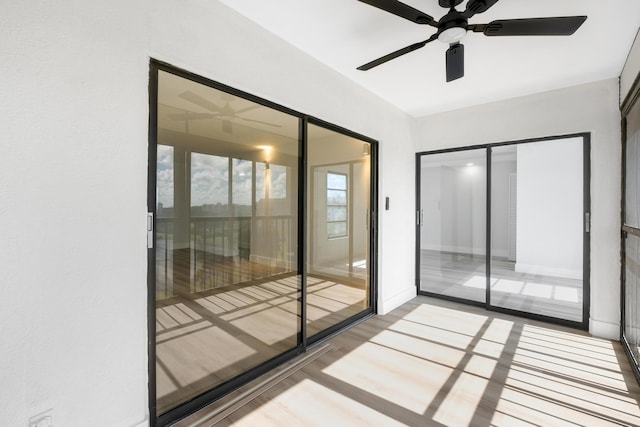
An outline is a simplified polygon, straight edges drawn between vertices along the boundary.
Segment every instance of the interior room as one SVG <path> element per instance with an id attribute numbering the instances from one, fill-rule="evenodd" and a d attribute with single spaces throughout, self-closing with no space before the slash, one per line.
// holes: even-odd
<path id="1" fill-rule="evenodd" d="M 393 0 L 359 1 L 156 0 L 91 2 L 3 2 L 0 18 L 0 147 L 0 267 L 0 424 L 9 426 L 330 425 L 348 421 L 353 425 L 512 425 L 516 421 L 540 425 L 640 425 L 640 362 L 639 256 L 640 3 L 634 0 L 500 1 Z"/>

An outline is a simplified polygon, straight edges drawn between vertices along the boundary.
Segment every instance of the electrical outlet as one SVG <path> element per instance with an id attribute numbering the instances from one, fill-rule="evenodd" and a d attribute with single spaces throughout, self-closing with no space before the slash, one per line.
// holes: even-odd
<path id="1" fill-rule="evenodd" d="M 29 427 L 53 427 L 52 409 L 46 411 L 31 417 L 29 420 Z"/>

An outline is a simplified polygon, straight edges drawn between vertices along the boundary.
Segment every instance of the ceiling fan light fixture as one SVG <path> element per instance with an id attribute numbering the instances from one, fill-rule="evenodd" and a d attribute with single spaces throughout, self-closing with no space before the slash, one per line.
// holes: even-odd
<path id="1" fill-rule="evenodd" d="M 438 38 L 439 41 L 444 43 L 451 44 L 459 42 L 465 36 L 467 32 L 466 28 L 458 27 L 451 27 L 439 33 Z"/>

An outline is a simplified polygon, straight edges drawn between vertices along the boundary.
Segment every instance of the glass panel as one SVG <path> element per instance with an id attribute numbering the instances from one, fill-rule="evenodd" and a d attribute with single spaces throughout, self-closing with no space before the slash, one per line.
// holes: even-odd
<path id="1" fill-rule="evenodd" d="M 369 308 L 369 243 L 370 233 L 368 220 L 370 201 L 370 157 L 367 143 L 315 125 L 308 125 L 308 174 L 309 178 L 308 199 L 308 226 L 309 234 L 307 263 L 308 279 L 307 314 L 307 335 L 311 336 Z"/>
<path id="2" fill-rule="evenodd" d="M 298 265 L 298 122 L 297 118 L 224 92 L 159 71 L 158 108 L 156 267 L 156 376 L 158 414 L 163 413 L 297 346 L 301 323 L 299 299 L 301 289 Z"/>
<path id="3" fill-rule="evenodd" d="M 344 175 L 333 174 L 331 173 L 327 175 L 327 188 L 332 189 L 347 190 L 347 177 Z"/>
<path id="4" fill-rule="evenodd" d="M 329 206 L 328 209 L 328 221 L 330 222 L 341 221 L 346 221 L 347 219 L 347 208 L 345 205 L 344 207 L 340 206 Z"/>
<path id="5" fill-rule="evenodd" d="M 174 208 L 174 152 L 173 147 L 169 146 L 158 145 L 157 148 L 156 198 L 157 202 L 156 221 L 156 244 L 155 248 L 156 258 L 156 298 L 165 298 L 173 295 L 173 220 L 172 220 Z"/>
<path id="6" fill-rule="evenodd" d="M 421 185 L 420 204 L 422 223 L 420 230 L 420 290 L 474 301 L 485 302 L 486 292 L 486 151 L 482 149 L 421 156 Z"/>
<path id="7" fill-rule="evenodd" d="M 338 190 L 327 190 L 327 203 L 331 204 L 332 205 L 346 205 L 347 201 L 346 199 L 347 195 L 346 191 Z"/>
<path id="8" fill-rule="evenodd" d="M 333 238 L 341 236 L 347 236 L 347 223 L 345 222 L 336 222 L 332 223 L 328 223 L 327 226 L 328 234 L 329 238 Z"/>
<path id="9" fill-rule="evenodd" d="M 631 351 L 635 358 L 636 364 L 640 359 L 640 255 L 640 238 L 629 233 L 625 241 L 625 317 L 624 322 L 625 326 L 624 331 L 626 339 Z"/>
<path id="10" fill-rule="evenodd" d="M 640 102 L 637 102 L 630 112 L 627 117 L 626 165 L 626 176 L 625 183 L 626 189 L 625 212 L 625 224 L 631 227 L 640 228 L 640 197 L 637 196 L 640 194 Z"/>
<path id="11" fill-rule="evenodd" d="M 233 159 L 232 170 L 233 170 L 232 193 L 232 216 L 236 217 L 251 218 L 252 202 L 252 170 L 253 162 L 249 160 Z"/>
<path id="12" fill-rule="evenodd" d="M 491 185 L 491 305 L 573 321 L 582 321 L 583 297 L 583 138 L 566 139 L 522 144 L 494 148 L 492 152 Z"/>
<path id="13" fill-rule="evenodd" d="M 229 195 L 229 158 L 212 155 L 196 153 L 191 153 L 191 187 L 190 192 L 191 216 L 196 217 L 224 217 L 229 216 L 230 212 Z"/>

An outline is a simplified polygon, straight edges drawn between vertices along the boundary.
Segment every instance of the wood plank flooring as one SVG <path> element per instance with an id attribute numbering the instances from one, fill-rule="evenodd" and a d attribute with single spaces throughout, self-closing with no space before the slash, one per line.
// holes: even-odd
<path id="1" fill-rule="evenodd" d="M 615 425 L 640 426 L 640 390 L 619 343 L 590 337 L 584 332 L 486 311 L 478 308 L 420 296 L 385 316 L 374 316 L 326 342 L 328 348 L 318 356 L 285 375 L 263 393 L 250 399 L 221 420 L 211 418 L 219 402 L 180 422 L 176 426 L 423 426 L 608 426 Z"/>

